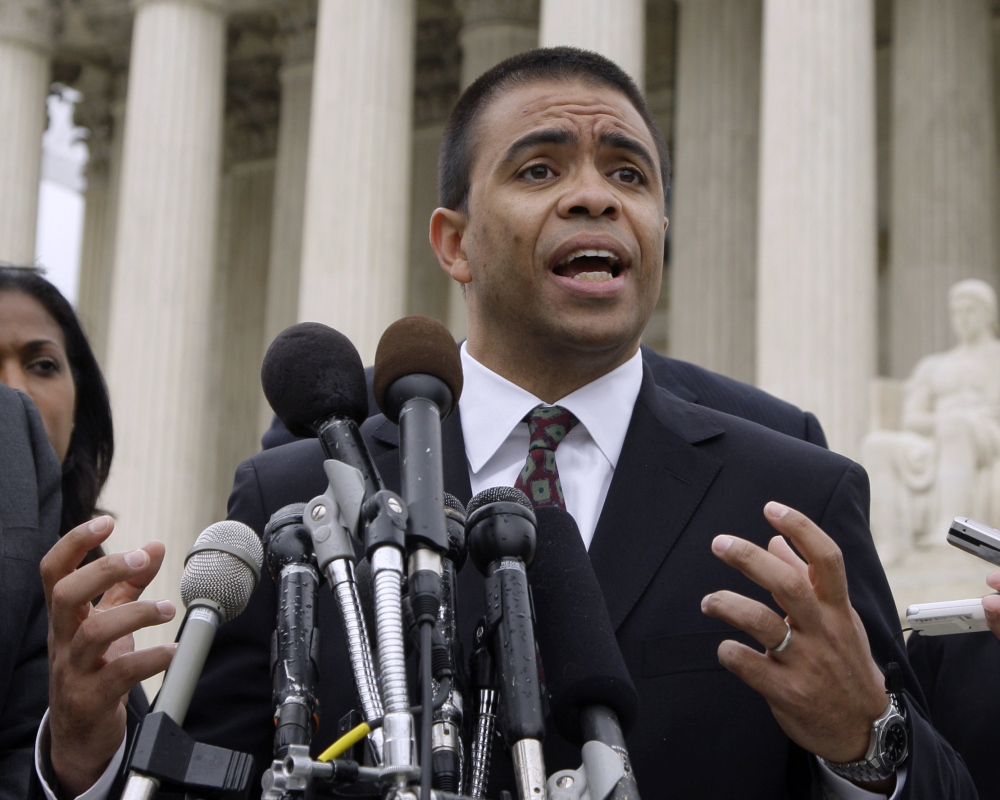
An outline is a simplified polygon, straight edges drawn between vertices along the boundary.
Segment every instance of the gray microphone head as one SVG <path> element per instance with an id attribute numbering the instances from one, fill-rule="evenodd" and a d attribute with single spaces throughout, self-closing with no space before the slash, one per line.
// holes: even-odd
<path id="1" fill-rule="evenodd" d="M 260 539 L 252 529 L 243 523 L 227 520 L 211 525 L 201 533 L 185 558 L 185 566 L 180 585 L 182 599 L 186 607 L 196 600 L 208 600 L 221 607 L 222 623 L 232 620 L 245 609 L 259 578 L 263 561 L 263 549 Z"/>

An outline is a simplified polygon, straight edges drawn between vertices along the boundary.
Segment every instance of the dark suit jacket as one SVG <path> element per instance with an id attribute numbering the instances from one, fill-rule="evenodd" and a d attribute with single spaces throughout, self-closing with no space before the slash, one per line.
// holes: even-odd
<path id="1" fill-rule="evenodd" d="M 774 605 L 768 594 L 714 557 L 708 545 L 717 533 L 729 531 L 764 545 L 774 532 L 761 515 L 764 503 L 774 498 L 804 511 L 841 544 L 848 567 L 852 600 L 867 629 L 876 661 L 905 658 L 901 647 L 891 650 L 899 621 L 867 527 L 868 487 L 863 469 L 840 456 L 741 419 L 694 405 L 656 387 L 648 368 L 590 551 L 622 651 L 640 693 L 641 714 L 627 741 L 641 791 L 645 797 L 750 798 L 818 797 L 812 761 L 780 731 L 764 700 L 719 666 L 715 648 L 734 631 L 701 615 L 700 600 L 708 592 L 726 587 Z M 188 715 L 189 729 L 200 740 L 250 751 L 266 762 L 272 741 L 268 640 L 275 615 L 274 585 L 264 579 L 244 615 L 221 629 Z M 272 512 L 289 502 L 304 501 L 326 490 L 320 446 L 316 441 L 304 441 L 258 454 L 239 467 L 229 514 L 260 531 Z M 913 751 L 906 797 L 974 797 L 971 782 L 961 762 L 917 712 L 913 725 Z M 355 705 L 353 683 L 331 593 L 322 591 L 319 611 L 323 629 L 320 696 L 324 716 L 315 741 L 318 751 L 334 739 L 336 719 Z M 455 414 L 443 426 L 446 489 L 466 503 L 470 490 L 460 423 Z M 398 489 L 397 429 L 378 416 L 362 428 L 386 484 Z M 460 573 L 459 628 L 467 644 L 483 605 L 482 581 L 472 569 Z M 548 771 L 579 764 L 579 752 L 552 734 L 546 741 Z M 506 758 L 496 757 L 492 797 L 499 786 L 511 786 Z M 916 685 L 907 667 L 908 686 Z"/>
<path id="2" fill-rule="evenodd" d="M 1000 642 L 991 631 L 966 634 L 928 637 L 915 633 L 910 636 L 908 646 L 911 662 L 928 701 L 934 725 L 964 759 L 983 799 L 1000 795 L 1000 760 L 997 756 L 996 725 L 1000 717 Z"/>
<path id="3" fill-rule="evenodd" d="M 799 409 L 760 390 L 690 363 L 663 356 L 644 345 L 640 348 L 644 364 L 649 366 L 654 383 L 684 400 L 744 418 L 786 434 L 826 448 L 826 440 L 820 424 L 813 414 Z M 275 416 L 261 440 L 262 449 L 268 449 L 297 440 Z M 368 417 L 378 416 L 379 412 L 372 389 L 373 367 L 365 369 L 369 400 Z"/>
<path id="4" fill-rule="evenodd" d="M 28 787 L 33 770 L 33 748 L 38 725 L 48 705 L 47 617 L 39 569 L 40 559 L 57 539 L 61 499 L 60 486 L 61 472 L 56 455 L 49 444 L 37 410 L 27 396 L 0 384 L 0 797 L 21 800 L 29 795 Z"/>

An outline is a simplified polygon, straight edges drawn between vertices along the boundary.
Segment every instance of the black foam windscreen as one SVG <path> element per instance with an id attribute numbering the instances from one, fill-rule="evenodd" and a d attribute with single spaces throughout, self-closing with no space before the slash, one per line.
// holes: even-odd
<path id="1" fill-rule="evenodd" d="M 385 330 L 377 346 L 375 360 L 373 382 L 374 396 L 379 407 L 385 412 L 385 395 L 392 383 L 405 376 L 416 374 L 427 374 L 439 378 L 451 391 L 453 408 L 457 404 L 463 387 L 463 375 L 460 355 L 456 342 L 446 327 L 433 319 L 420 316 L 409 316 L 396 321 Z"/>
<path id="2" fill-rule="evenodd" d="M 305 437 L 316 436 L 315 423 L 332 416 L 349 417 L 360 425 L 368 416 L 368 396 L 363 364 L 357 350 L 346 336 L 321 323 L 305 322 L 288 327 L 276 337 L 269 347 L 262 363 L 261 380 L 263 391 L 271 407 L 292 434 Z"/>
<path id="3" fill-rule="evenodd" d="M 534 561 L 528 572 L 536 615 L 535 631 L 552 703 L 553 718 L 559 732 L 570 742 L 583 743 L 579 714 L 590 705 L 605 705 L 615 712 L 623 732 L 627 734 L 639 712 L 638 695 L 617 643 L 604 598 L 576 523 L 570 514 L 556 507 L 542 507 L 535 510 L 538 523 L 537 549 Z"/>

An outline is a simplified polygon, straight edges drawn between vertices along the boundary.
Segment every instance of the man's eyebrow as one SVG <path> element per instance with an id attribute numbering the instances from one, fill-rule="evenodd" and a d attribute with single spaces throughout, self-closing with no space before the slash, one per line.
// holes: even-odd
<path id="1" fill-rule="evenodd" d="M 647 170 L 652 173 L 658 170 L 648 149 L 640 142 L 632 137 L 618 131 L 601 133 L 598 141 L 601 146 L 627 151 L 643 163 Z"/>
<path id="2" fill-rule="evenodd" d="M 561 129 L 545 129 L 531 132 L 516 140 L 508 149 L 498 166 L 498 171 L 504 171 L 512 165 L 525 151 L 544 144 L 563 145 L 575 143 L 578 139 L 577 134 Z"/>

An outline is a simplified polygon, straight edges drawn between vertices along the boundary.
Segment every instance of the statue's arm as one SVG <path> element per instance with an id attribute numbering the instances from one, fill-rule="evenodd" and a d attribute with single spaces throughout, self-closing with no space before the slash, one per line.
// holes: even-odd
<path id="1" fill-rule="evenodd" d="M 906 383 L 902 417 L 902 428 L 927 436 L 934 436 L 936 428 L 932 377 L 933 367 L 933 358 L 926 358 L 921 360 Z"/>

